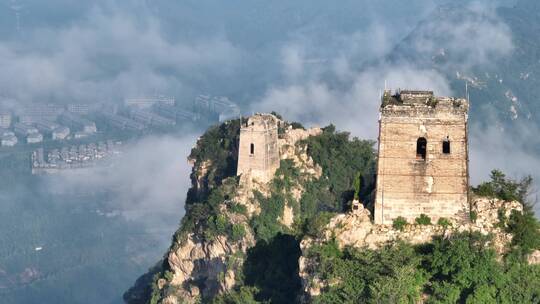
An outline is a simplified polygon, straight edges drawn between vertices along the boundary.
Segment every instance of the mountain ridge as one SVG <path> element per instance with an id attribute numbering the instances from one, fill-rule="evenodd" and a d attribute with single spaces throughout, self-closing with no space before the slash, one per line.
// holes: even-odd
<path id="1" fill-rule="evenodd" d="M 248 174 L 237 176 L 228 169 L 238 160 L 234 156 L 240 122 L 236 120 L 213 127 L 200 137 L 190 156 L 193 165 L 192 184 L 186 205 L 186 214 L 160 267 L 139 281 L 142 286 L 135 287 L 124 295 L 126 303 L 255 303 L 269 301 L 273 303 L 307 302 L 324 303 L 342 291 L 352 278 L 343 278 L 345 286 L 335 283 L 331 276 L 347 274 L 333 272 L 324 265 L 333 265 L 331 261 L 356 263 L 355 257 L 350 261 L 345 252 L 361 254 L 367 250 L 377 255 L 396 250 L 406 250 L 414 264 L 406 264 L 408 274 L 421 274 L 412 291 L 391 290 L 400 299 L 441 298 L 439 289 L 430 289 L 428 284 L 441 283 L 436 275 L 417 262 L 428 257 L 413 252 L 432 243 L 453 248 L 468 238 L 483 249 L 478 254 L 489 257 L 487 261 L 470 263 L 473 268 L 508 256 L 518 260 L 521 268 L 531 272 L 528 277 L 540 275 L 540 267 L 527 264 L 527 258 L 536 263 L 533 252 L 540 245 L 529 239 L 538 237 L 538 223 L 526 205 L 513 201 L 522 198 L 530 181 L 513 181 L 499 175 L 491 182 L 481 185 L 475 192 L 493 199 L 476 199 L 471 214 L 471 221 L 464 224 L 454 220 L 397 225 L 372 225 L 374 158 L 373 142 L 350 138 L 348 133 L 336 131 L 334 127 L 304 129 L 301 125 L 280 120 L 279 143 L 281 165 L 269 183 L 259 182 Z M 370 295 L 360 289 L 348 296 L 367 300 L 387 297 L 385 290 Z M 494 263 L 493 268 L 504 276 L 513 269 Z M 374 275 L 381 280 L 391 280 L 393 275 L 388 276 L 374 269 Z M 533 288 L 522 290 L 524 297 L 532 297 L 539 289 Z M 517 236 L 514 225 L 518 225 L 526 237 Z M 361 208 L 350 212 L 353 204 L 360 204 Z M 503 199 L 498 199 L 502 190 L 507 191 Z M 456 291 L 464 287 L 456 283 Z M 396 263 L 393 257 L 386 263 Z M 493 293 L 493 299 L 503 296 Z M 369 281 L 367 287 L 378 283 Z M 473 292 L 471 297 L 482 296 Z"/>

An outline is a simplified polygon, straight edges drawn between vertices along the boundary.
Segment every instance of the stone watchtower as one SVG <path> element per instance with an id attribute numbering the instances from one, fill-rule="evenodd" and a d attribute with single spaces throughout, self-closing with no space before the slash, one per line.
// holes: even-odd
<path id="1" fill-rule="evenodd" d="M 400 216 L 412 223 L 420 214 L 427 214 L 434 223 L 441 217 L 460 219 L 468 218 L 468 149 L 467 134 L 468 100 L 443 97 L 435 97 L 431 91 L 402 91 L 392 95 L 391 91 L 385 91 L 382 100 L 380 120 L 376 194 L 374 219 L 376 224 L 392 224 L 393 220 Z"/>
<path id="2" fill-rule="evenodd" d="M 250 173 L 252 178 L 255 178 L 261 181 L 266 182 L 272 179 L 277 168 L 279 168 L 280 162 L 278 143 L 278 120 L 274 115 L 268 114 L 255 114 L 242 124 L 240 131 L 239 151 L 237 175 L 246 173 Z"/>

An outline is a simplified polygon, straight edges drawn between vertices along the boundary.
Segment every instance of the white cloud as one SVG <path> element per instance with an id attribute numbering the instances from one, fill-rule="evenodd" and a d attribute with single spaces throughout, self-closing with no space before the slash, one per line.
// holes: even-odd
<path id="1" fill-rule="evenodd" d="M 494 6 L 488 3 L 475 1 L 471 3 L 466 9 L 458 10 L 449 9 L 445 7 L 440 8 L 421 25 L 415 35 L 409 37 L 417 56 L 430 60 L 436 60 L 446 69 L 452 70 L 454 69 L 467 70 L 475 66 L 486 66 L 496 59 L 510 54 L 514 47 L 510 28 L 498 17 Z"/>
<path id="2" fill-rule="evenodd" d="M 148 137 L 137 142 L 124 147 L 125 152 L 114 162 L 114 166 L 104 168 L 98 167 L 85 171 L 66 171 L 62 174 L 50 176 L 47 180 L 47 188 L 53 193 L 78 192 L 99 192 L 105 189 L 110 193 L 110 201 L 106 202 L 107 208 L 118 211 L 129 220 L 135 220 L 150 229 L 165 229 L 172 233 L 177 226 L 168 222 L 162 222 L 163 218 L 173 218 L 175 223 L 184 214 L 184 203 L 187 191 L 191 184 L 189 176 L 191 168 L 187 162 L 187 157 L 195 140 L 195 136 L 187 135 L 181 138 L 167 136 L 163 137 Z"/>
<path id="3" fill-rule="evenodd" d="M 283 69 L 286 77 L 291 80 L 294 80 L 303 75 L 304 71 L 304 62 L 305 58 L 304 52 L 302 48 L 294 45 L 289 45 L 281 50 L 282 56 L 281 56 L 284 69 Z"/>
<path id="4" fill-rule="evenodd" d="M 135 15 L 124 13 L 119 7 L 106 12 L 96 7 L 88 13 L 84 20 L 62 28 L 42 28 L 31 31 L 29 42 L 14 42 L 0 41 L 0 65 L 2 69 L 0 76 L 0 97 L 16 99 L 21 102 L 65 102 L 74 100 L 84 102 L 120 100 L 127 96 L 151 94 L 158 92 L 182 92 L 186 86 L 181 79 L 204 69 L 212 69 L 215 74 L 229 74 L 239 61 L 239 50 L 223 37 L 218 36 L 175 42 L 166 39 L 160 26 L 160 21 L 148 13 L 138 19 Z"/>
<path id="5" fill-rule="evenodd" d="M 500 169 L 511 178 L 518 180 L 527 175 L 532 175 L 534 183 L 532 197 L 533 200 L 538 194 L 537 192 L 540 179 L 540 161 L 536 152 L 525 148 L 526 143 L 533 144 L 540 144 L 536 138 L 539 131 L 536 127 L 526 126 L 520 126 L 518 134 L 510 134 L 500 127 L 495 125 L 484 126 L 476 125 L 471 130 L 469 135 L 470 151 L 470 160 L 471 182 L 474 185 L 489 179 L 489 175 L 492 169 Z M 540 205 L 535 206 L 537 214 L 540 214 Z"/>
<path id="6" fill-rule="evenodd" d="M 422 70 L 409 65 L 394 66 L 387 64 L 366 69 L 361 72 L 351 73 L 345 84 L 333 85 L 322 80 L 309 80 L 270 88 L 258 103 L 252 105 L 252 112 L 271 111 L 276 111 L 283 114 L 287 119 L 297 121 L 311 125 L 325 125 L 333 123 L 343 130 L 351 131 L 353 135 L 365 138 L 376 138 L 378 112 L 380 101 L 380 96 L 386 81 L 390 87 L 397 88 L 428 89 L 434 90 L 437 94 L 446 95 L 451 93 L 448 83 L 443 76 L 431 70 Z M 315 79 L 319 77 L 310 77 Z"/>

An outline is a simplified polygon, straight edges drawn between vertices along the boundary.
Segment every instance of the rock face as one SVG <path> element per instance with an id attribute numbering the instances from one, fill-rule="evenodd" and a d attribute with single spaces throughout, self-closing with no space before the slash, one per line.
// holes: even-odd
<path id="1" fill-rule="evenodd" d="M 169 252 L 167 258 L 173 274 L 172 279 L 169 283 L 169 288 L 173 294 L 168 296 L 170 303 L 176 303 L 171 300 L 175 298 L 188 299 L 194 299 L 199 296 L 203 297 L 221 292 L 229 289 L 234 285 L 235 279 L 234 271 L 230 268 L 234 262 L 233 255 L 240 253 L 245 254 L 247 249 L 255 244 L 252 234 L 238 242 L 229 242 L 225 236 L 219 236 L 209 242 L 199 242 L 194 234 L 190 234 L 186 242 L 176 249 Z M 197 285 L 200 281 L 204 281 L 204 289 Z M 224 274 L 221 279 L 220 274 Z"/>
<path id="2" fill-rule="evenodd" d="M 511 240 L 511 236 L 498 227 L 500 213 L 508 217 L 513 209 L 522 212 L 522 205 L 518 202 L 505 202 L 497 199 L 477 198 L 471 203 L 471 209 L 478 218 L 474 221 L 464 221 L 450 220 L 451 226 L 445 227 L 436 224 L 428 225 L 406 224 L 401 231 L 389 225 L 374 224 L 371 220 L 371 214 L 367 209 L 360 207 L 349 214 L 340 214 L 331 219 L 320 238 L 306 238 L 301 243 L 302 255 L 299 260 L 299 273 L 302 280 L 303 288 L 307 299 L 320 294 L 322 288 L 328 285 L 328 282 L 323 282 L 315 275 L 317 267 L 316 262 L 311 260 L 307 257 L 309 248 L 315 244 L 321 244 L 334 238 L 341 248 L 348 246 L 359 248 L 377 249 L 392 241 L 401 240 L 415 244 L 430 242 L 436 235 L 447 235 L 455 232 L 476 231 L 486 235 L 493 234 L 493 244 L 496 251 L 500 254 L 504 253 L 505 247 Z M 533 253 L 529 259 L 529 263 L 540 262 L 540 253 Z"/>
<path id="3" fill-rule="evenodd" d="M 166 304 L 187 303 L 195 303 L 201 299 L 208 299 L 218 294 L 231 289 L 235 285 L 236 279 L 235 272 L 241 265 L 248 249 L 255 245 L 254 234 L 248 224 L 251 218 L 261 213 L 261 208 L 254 195 L 255 190 L 267 197 L 270 193 L 269 185 L 266 178 L 261 179 L 259 174 L 252 174 L 251 170 L 245 170 L 239 177 L 237 186 L 230 200 L 246 208 L 245 215 L 227 211 L 227 200 L 220 205 L 222 214 L 226 216 L 230 224 L 243 225 L 246 233 L 240 240 L 232 240 L 225 236 L 220 235 L 209 241 L 202 236 L 203 232 L 192 231 L 181 241 L 176 241 L 166 255 L 166 261 L 170 267 L 170 274 L 168 280 L 160 279 L 157 283 L 162 295 L 161 302 Z M 310 136 L 321 134 L 322 130 L 318 128 L 313 128 L 308 130 L 287 128 L 277 141 L 277 146 L 281 160 L 290 159 L 301 172 L 319 178 L 322 174 L 322 169 L 313 162 L 303 147 L 296 144 L 300 141 Z M 204 189 L 204 181 L 200 174 L 207 172 L 211 164 L 204 160 L 191 175 L 196 189 Z M 282 215 L 277 219 L 285 226 L 291 227 L 294 219 L 294 209 L 286 205 Z M 295 199 L 299 199 L 304 191 L 301 187 L 292 188 L 292 195 Z"/>
<path id="4" fill-rule="evenodd" d="M 529 255 L 528 259 L 528 263 L 531 264 L 537 265 L 540 264 L 540 250 L 536 250 Z"/>

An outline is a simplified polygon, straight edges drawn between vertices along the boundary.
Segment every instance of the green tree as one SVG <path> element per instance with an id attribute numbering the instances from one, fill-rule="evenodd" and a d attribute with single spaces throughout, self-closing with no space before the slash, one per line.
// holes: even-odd
<path id="1" fill-rule="evenodd" d="M 256 287 L 242 286 L 238 288 L 228 292 L 223 295 L 218 296 L 211 302 L 214 304 L 256 304 L 265 303 L 255 300 L 255 295 L 260 291 Z"/>
<path id="2" fill-rule="evenodd" d="M 490 177 L 491 181 L 482 183 L 476 187 L 473 188 L 474 193 L 481 196 L 493 197 L 508 201 L 518 201 L 525 205 L 528 204 L 527 196 L 533 181 L 532 176 L 527 176 L 518 181 L 506 177 L 506 175 L 501 171 L 496 169 L 491 171 Z"/>
<path id="3" fill-rule="evenodd" d="M 536 249 L 540 249 L 540 225 L 533 212 L 529 210 L 525 210 L 521 212 L 513 210 L 508 220 L 507 227 L 507 231 L 512 234 L 512 245 L 517 246 L 523 254 L 527 254 Z"/>
<path id="4" fill-rule="evenodd" d="M 323 171 L 323 178 L 317 182 L 318 194 L 310 197 L 313 201 L 304 201 L 305 205 L 313 206 L 316 210 L 308 210 L 308 214 L 319 210 L 332 211 L 337 212 L 344 211 L 346 203 L 355 197 L 355 193 L 357 192 L 358 198 L 366 201 L 374 187 L 375 161 L 375 153 L 373 149 L 374 141 L 364 141 L 357 138 L 350 138 L 350 134 L 346 132 L 336 132 L 335 126 L 329 125 L 323 129 L 323 133 L 317 136 L 312 136 L 301 142 L 307 145 L 307 152 L 317 164 L 321 166 Z M 358 186 L 358 192 L 356 189 L 356 183 Z"/>
<path id="5" fill-rule="evenodd" d="M 361 174 L 359 171 L 356 176 L 354 182 L 354 200 L 358 200 L 360 199 L 361 181 Z"/>
<path id="6" fill-rule="evenodd" d="M 475 301 L 488 301 L 479 303 L 491 303 L 496 295 L 496 288 L 502 285 L 504 281 L 502 269 L 496 259 L 495 251 L 488 246 L 489 238 L 476 233 L 472 234 L 458 234 L 454 235 L 449 238 L 440 238 L 434 241 L 434 246 L 430 262 L 429 269 L 432 275 L 432 296 L 429 303 L 452 303 L 459 302 L 476 303 Z M 494 286 L 495 290 L 490 287 Z"/>
<path id="7" fill-rule="evenodd" d="M 427 280 L 426 273 L 420 269 L 421 258 L 410 244 L 399 243 L 393 246 L 389 246 L 377 251 L 369 250 L 359 250 L 347 248 L 341 253 L 333 241 L 325 245 L 314 247 L 312 253 L 320 262 L 320 271 L 319 276 L 325 280 L 333 283 L 325 289 L 321 295 L 315 298 L 314 303 L 416 303 L 420 298 L 423 287 Z"/>

